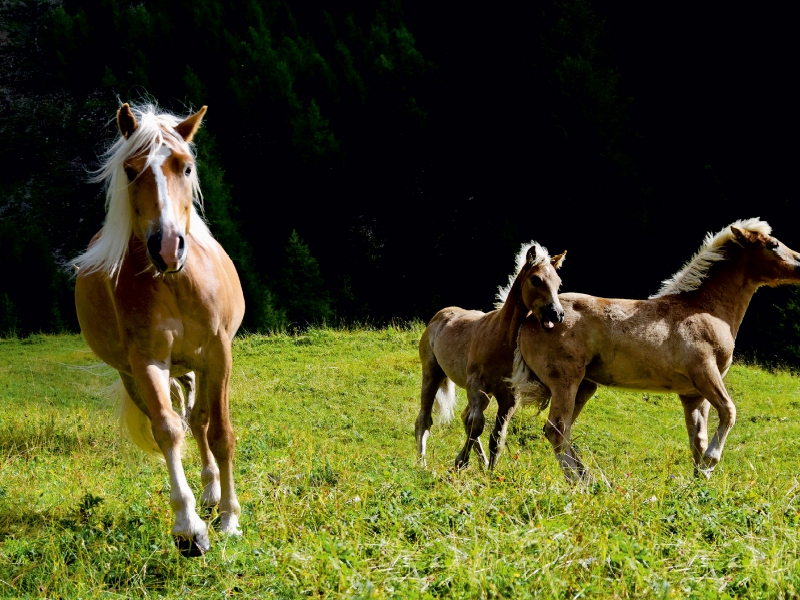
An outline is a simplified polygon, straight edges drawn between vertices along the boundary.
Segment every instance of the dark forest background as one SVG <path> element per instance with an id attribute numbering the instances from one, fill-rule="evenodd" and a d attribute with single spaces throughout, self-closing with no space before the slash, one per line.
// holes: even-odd
<path id="1" fill-rule="evenodd" d="M 796 125 L 789 87 L 795 78 L 790 8 L 724 5 L 675 8 L 594 0 L 534 1 L 434 7 L 420 0 L 357 2 L 210 0 L 4 0 L 0 5 L 0 252 L 0 335 L 77 329 L 70 278 L 61 265 L 84 248 L 103 221 L 103 190 L 85 181 L 100 152 L 116 135 L 112 119 L 120 102 L 150 99 L 181 115 L 207 103 L 206 126 L 196 141 L 206 214 L 213 231 L 237 264 L 248 300 L 247 329 L 265 331 L 317 322 L 372 322 L 429 317 L 446 305 L 490 309 L 497 285 L 505 282 L 520 244 L 534 238 L 555 252 L 570 251 L 562 275 L 565 290 L 615 297 L 647 298 L 696 251 L 704 235 L 740 218 L 762 216 L 789 247 L 800 248 L 795 191 Z M 760 360 L 800 364 L 800 296 L 793 288 L 758 292 L 740 332 L 739 350 Z"/>

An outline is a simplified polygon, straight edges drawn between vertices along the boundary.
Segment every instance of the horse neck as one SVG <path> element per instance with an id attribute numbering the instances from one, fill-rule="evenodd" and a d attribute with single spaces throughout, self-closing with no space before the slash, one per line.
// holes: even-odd
<path id="1" fill-rule="evenodd" d="M 518 331 L 529 311 L 522 299 L 520 279 L 519 276 L 509 291 L 505 302 L 502 307 L 498 312 L 498 321 L 509 346 L 515 349 L 516 345 Z"/>
<path id="2" fill-rule="evenodd" d="M 732 335 L 735 338 L 753 295 L 759 287 L 748 275 L 748 264 L 747 255 L 737 247 L 729 253 L 729 258 L 713 265 L 709 270 L 708 275 L 696 292 L 698 296 L 707 311 L 730 325 Z"/>

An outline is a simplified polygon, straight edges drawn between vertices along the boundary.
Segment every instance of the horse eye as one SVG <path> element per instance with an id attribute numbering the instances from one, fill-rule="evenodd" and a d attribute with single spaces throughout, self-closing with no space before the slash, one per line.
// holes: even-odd
<path id="1" fill-rule="evenodd" d="M 188 164 L 185 170 L 185 176 L 187 176 L 187 177 L 191 174 L 192 170 L 192 166 Z"/>
<path id="2" fill-rule="evenodd" d="M 779 243 L 776 241 L 770 241 L 769 243 L 768 241 L 767 247 L 771 250 L 777 250 L 779 247 Z"/>
<path id="3" fill-rule="evenodd" d="M 535 275 L 530 278 L 530 280 L 531 284 L 535 287 L 539 287 L 542 283 L 542 279 Z"/>
<path id="4" fill-rule="evenodd" d="M 124 169 L 129 182 L 131 182 L 137 177 L 137 173 L 134 169 L 130 167 L 127 167 Z"/>

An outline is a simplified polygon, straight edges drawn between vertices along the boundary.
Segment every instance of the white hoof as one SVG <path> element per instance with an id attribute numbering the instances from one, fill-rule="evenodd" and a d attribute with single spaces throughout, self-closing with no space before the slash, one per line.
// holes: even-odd
<path id="1" fill-rule="evenodd" d="M 238 527 L 238 515 L 231 513 L 222 513 L 220 516 L 220 532 L 227 535 L 239 536 L 243 535 L 241 531 Z"/>

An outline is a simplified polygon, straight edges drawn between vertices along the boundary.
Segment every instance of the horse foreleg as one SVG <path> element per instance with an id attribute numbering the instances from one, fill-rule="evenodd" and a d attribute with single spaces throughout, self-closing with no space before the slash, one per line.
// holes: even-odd
<path id="1" fill-rule="evenodd" d="M 484 412 L 490 402 L 490 398 L 484 391 L 480 390 L 474 385 L 467 385 L 468 404 L 463 413 L 462 418 L 466 435 L 466 441 L 463 448 L 456 458 L 455 463 L 456 471 L 465 468 L 468 464 L 470 452 L 474 449 L 484 467 L 488 467 L 489 463 L 479 439 L 485 427 L 485 421 Z"/>
<path id="2" fill-rule="evenodd" d="M 210 546 L 206 524 L 197 514 L 195 499 L 187 482 L 182 465 L 181 450 L 184 437 L 183 423 L 178 414 L 173 410 L 170 395 L 169 370 L 146 360 L 138 361 L 134 359 L 131 364 L 136 385 L 148 410 L 154 438 L 165 458 L 170 478 L 170 503 L 175 515 L 175 520 L 172 532 L 178 539 L 178 545 L 181 552 L 190 556 L 204 553 Z"/>
<path id="3" fill-rule="evenodd" d="M 694 473 L 696 477 L 703 474 L 702 467 L 702 459 L 708 445 L 707 422 L 710 405 L 702 396 L 692 395 L 687 396 L 683 395 L 679 396 L 683 406 L 686 426 L 692 453 Z"/>
<path id="4" fill-rule="evenodd" d="M 517 400 L 513 393 L 510 392 L 496 395 L 498 403 L 498 410 L 494 428 L 490 438 L 490 455 L 489 464 L 490 470 L 494 468 L 501 453 L 504 447 L 509 423 L 517 409 Z"/>
<path id="5" fill-rule="evenodd" d="M 235 448 L 235 438 L 229 416 L 229 385 L 232 363 L 230 345 L 227 339 L 220 339 L 217 345 L 208 349 L 208 365 L 206 373 L 201 374 L 200 394 L 204 396 L 204 402 L 209 412 L 208 416 L 207 437 L 209 448 L 217 462 L 219 470 L 220 496 L 218 510 L 220 517 L 220 528 L 223 533 L 239 535 L 238 520 L 241 510 L 235 491 L 233 475 L 233 459 Z"/>
<path id="6" fill-rule="evenodd" d="M 219 469 L 210 448 L 208 440 L 209 415 L 208 396 L 201 393 L 189 414 L 189 424 L 198 447 L 202 466 L 201 475 L 201 480 L 203 487 L 203 492 L 201 498 L 201 505 L 207 508 L 215 507 L 220 501 L 221 496 L 220 477 Z M 201 378 L 201 385 L 204 383 Z"/>
<path id="7" fill-rule="evenodd" d="M 734 425 L 736 420 L 736 408 L 729 396 L 725 387 L 718 369 L 715 363 L 704 365 L 696 372 L 692 374 L 692 380 L 695 387 L 717 411 L 719 416 L 719 425 L 709 445 L 703 454 L 701 461 L 701 470 L 706 476 L 710 476 L 717 464 L 719 463 L 727 436 Z"/>
<path id="8" fill-rule="evenodd" d="M 579 386 L 575 398 L 575 403 L 572 416 L 572 424 L 574 425 L 579 415 L 588 401 L 595 393 L 598 387 L 596 383 L 584 379 Z"/>
<path id="9" fill-rule="evenodd" d="M 569 390 L 559 390 L 551 388 L 553 395 L 548 418 L 542 431 L 552 445 L 554 452 L 567 480 L 572 481 L 583 480 L 586 475 L 586 470 L 583 464 L 577 457 L 570 443 L 571 428 L 575 404 L 575 389 Z"/>

